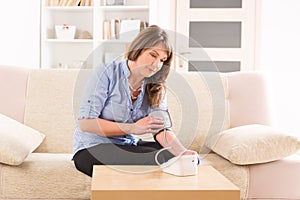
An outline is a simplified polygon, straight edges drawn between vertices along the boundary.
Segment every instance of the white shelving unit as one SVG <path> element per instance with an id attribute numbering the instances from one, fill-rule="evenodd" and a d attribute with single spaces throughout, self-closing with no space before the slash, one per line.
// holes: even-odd
<path id="1" fill-rule="evenodd" d="M 125 41 L 117 39 L 105 40 L 103 38 L 103 23 L 105 20 L 116 19 L 122 20 L 129 19 L 139 19 L 143 21 L 149 22 L 149 0 L 126 0 L 125 5 L 119 6 L 105 6 L 104 0 L 94 0 L 93 5 L 91 6 L 72 6 L 67 7 L 55 6 L 45 6 L 45 0 L 41 0 L 42 1 L 41 48 L 41 68 L 45 68 L 49 69 L 54 68 L 79 68 L 81 64 L 87 60 L 93 59 L 93 62 L 88 64 L 88 67 L 92 67 L 99 63 L 107 62 L 111 59 L 124 54 L 127 46 L 132 41 Z M 64 24 L 76 26 L 76 31 L 75 38 L 71 40 L 63 40 L 57 39 L 55 31 L 55 25 L 62 25 Z M 81 34 L 84 31 L 88 31 L 92 37 L 92 39 L 79 39 Z"/>

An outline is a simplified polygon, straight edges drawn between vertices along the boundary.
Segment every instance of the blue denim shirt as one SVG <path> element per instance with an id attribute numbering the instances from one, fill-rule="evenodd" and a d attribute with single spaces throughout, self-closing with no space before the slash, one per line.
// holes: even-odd
<path id="1" fill-rule="evenodd" d="M 146 83 L 144 82 L 141 88 L 141 92 L 136 101 L 133 104 L 130 95 L 128 80 L 128 76 L 130 75 L 130 71 L 127 65 L 127 59 L 120 62 L 112 62 L 111 64 L 98 66 L 89 78 L 84 91 L 79 112 L 78 120 L 85 118 L 100 118 L 116 122 L 125 123 L 133 123 L 146 116 L 151 112 L 151 110 L 145 90 Z M 113 143 L 123 145 L 136 145 L 140 139 L 136 138 L 131 134 L 108 137 L 81 131 L 77 124 L 74 135 L 73 154 L 82 149 L 97 145 L 103 143 Z M 159 107 L 161 109 L 167 110 L 167 106 L 165 96 Z"/>

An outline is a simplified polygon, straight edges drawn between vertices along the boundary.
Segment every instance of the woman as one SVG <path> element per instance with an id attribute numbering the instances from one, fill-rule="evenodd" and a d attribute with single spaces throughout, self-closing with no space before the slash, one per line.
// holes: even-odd
<path id="1" fill-rule="evenodd" d="M 126 54 L 126 59 L 120 62 L 113 62 L 107 65 L 98 67 L 93 75 L 89 80 L 85 89 L 79 113 L 79 122 L 74 133 L 73 158 L 76 168 L 87 175 L 92 176 L 93 165 L 99 165 L 103 164 L 114 165 L 126 165 L 130 164 L 137 165 L 155 165 L 155 154 L 164 147 L 171 147 L 170 149 L 161 152 L 158 157 L 159 162 L 165 162 L 175 156 L 185 154 L 193 154 L 197 153 L 184 148 L 170 129 L 164 131 L 164 121 L 160 118 L 148 116 L 153 109 L 160 109 L 167 110 L 167 106 L 165 96 L 165 81 L 169 73 L 173 54 L 166 32 L 157 26 L 151 26 L 140 32 L 132 42 Z M 135 135 L 141 135 L 147 133 L 153 133 L 156 142 L 147 142 L 132 136 Z M 156 130 L 163 130 L 159 132 Z"/>

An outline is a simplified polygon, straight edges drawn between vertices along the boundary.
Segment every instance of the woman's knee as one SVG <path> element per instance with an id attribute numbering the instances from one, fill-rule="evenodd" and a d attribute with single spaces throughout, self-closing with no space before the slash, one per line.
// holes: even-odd
<path id="1" fill-rule="evenodd" d="M 73 161 L 74 159 L 74 164 L 77 170 L 89 176 L 92 176 L 94 162 L 93 161 L 90 157 L 90 156 L 87 150 L 83 150 L 78 152 L 74 155 Z"/>

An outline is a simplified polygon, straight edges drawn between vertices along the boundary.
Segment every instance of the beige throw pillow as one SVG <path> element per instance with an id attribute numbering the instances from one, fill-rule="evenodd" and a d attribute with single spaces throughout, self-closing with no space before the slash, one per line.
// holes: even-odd
<path id="1" fill-rule="evenodd" d="M 36 149 L 42 142 L 45 137 L 45 135 L 19 122 L 4 115 L 0 114 L 0 163 L 4 163 L 10 165 L 18 165 L 22 163 L 28 155 Z"/>
<path id="2" fill-rule="evenodd" d="M 263 163 L 277 160 L 285 157 L 297 152 L 300 148 L 300 143 L 299 139 L 295 136 L 289 135 L 273 128 L 263 125 L 254 124 L 252 125 L 248 125 L 237 127 L 230 129 L 221 132 L 217 141 L 215 144 L 210 146 L 211 149 L 218 154 L 227 159 L 233 163 L 241 165 Z"/>

